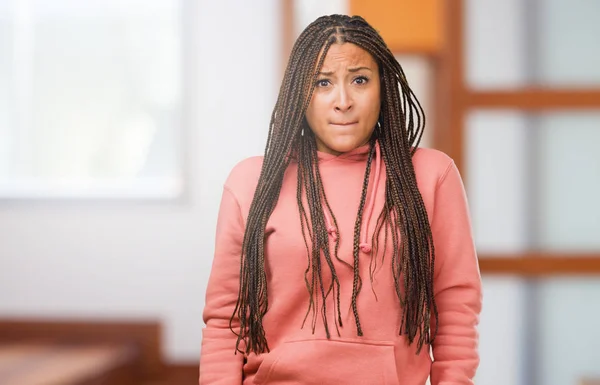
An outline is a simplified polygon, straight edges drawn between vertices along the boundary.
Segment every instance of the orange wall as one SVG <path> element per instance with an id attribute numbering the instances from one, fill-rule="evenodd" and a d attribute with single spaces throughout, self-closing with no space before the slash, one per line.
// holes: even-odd
<path id="1" fill-rule="evenodd" d="M 350 15 L 359 15 L 365 18 L 382 36 L 392 51 L 397 52 L 437 53 L 442 47 L 442 0 L 350 0 Z"/>

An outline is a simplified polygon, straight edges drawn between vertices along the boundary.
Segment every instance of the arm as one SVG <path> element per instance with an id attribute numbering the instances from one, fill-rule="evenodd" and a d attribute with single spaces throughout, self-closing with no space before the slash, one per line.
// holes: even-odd
<path id="1" fill-rule="evenodd" d="M 479 364 L 477 327 L 481 308 L 481 280 L 473 238 L 465 191 L 459 172 L 452 161 L 438 182 L 435 198 L 432 223 L 432 232 L 436 256 L 434 278 L 434 293 L 439 316 L 438 333 L 433 344 L 433 354 L 434 360 L 431 371 L 431 385 L 472 385 L 476 370 Z"/>
<path id="2" fill-rule="evenodd" d="M 244 226 L 239 205 L 231 191 L 226 186 L 223 193 L 217 224 L 215 252 L 213 263 L 206 294 L 206 302 L 203 314 L 203 318 L 206 326 L 203 331 L 203 335 L 200 362 L 200 370 L 199 385 L 242 385 L 243 355 L 239 353 L 235 354 L 235 348 L 237 337 L 230 329 L 229 323 L 237 301 L 239 289 L 240 260 L 244 230 Z M 232 325 L 235 331 L 239 326 L 239 322 L 234 319 Z"/>

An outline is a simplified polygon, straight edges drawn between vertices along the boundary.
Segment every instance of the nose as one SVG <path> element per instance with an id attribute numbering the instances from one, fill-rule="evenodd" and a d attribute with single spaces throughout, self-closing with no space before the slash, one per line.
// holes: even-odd
<path id="1" fill-rule="evenodd" d="M 338 88 L 339 90 L 337 93 L 335 103 L 335 110 L 341 112 L 346 112 L 351 109 L 353 104 L 351 96 L 348 92 L 346 88 L 342 86 Z"/>

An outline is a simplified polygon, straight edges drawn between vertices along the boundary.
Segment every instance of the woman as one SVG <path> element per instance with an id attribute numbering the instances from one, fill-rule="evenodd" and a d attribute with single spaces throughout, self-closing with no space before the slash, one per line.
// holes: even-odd
<path id="1" fill-rule="evenodd" d="M 293 48 L 272 117 L 264 156 L 244 160 L 232 170 L 224 188 L 217 228 L 215 257 L 207 289 L 199 384 L 384 384 L 423 385 L 430 375 L 432 384 L 471 384 L 479 361 L 477 325 L 481 304 L 481 284 L 462 180 L 451 158 L 436 150 L 417 148 L 424 129 L 424 114 L 400 67 L 378 33 L 361 18 L 336 15 L 318 18 L 301 33 Z"/>

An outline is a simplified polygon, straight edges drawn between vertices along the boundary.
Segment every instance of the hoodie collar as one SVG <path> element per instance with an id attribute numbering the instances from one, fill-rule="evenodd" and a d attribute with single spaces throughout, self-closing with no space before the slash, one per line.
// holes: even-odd
<path id="1" fill-rule="evenodd" d="M 318 159 L 321 164 L 328 161 L 337 160 L 341 160 L 358 162 L 367 161 L 370 149 L 370 144 L 368 143 L 350 151 L 337 155 L 331 154 L 326 152 L 318 151 L 317 152 Z"/>

